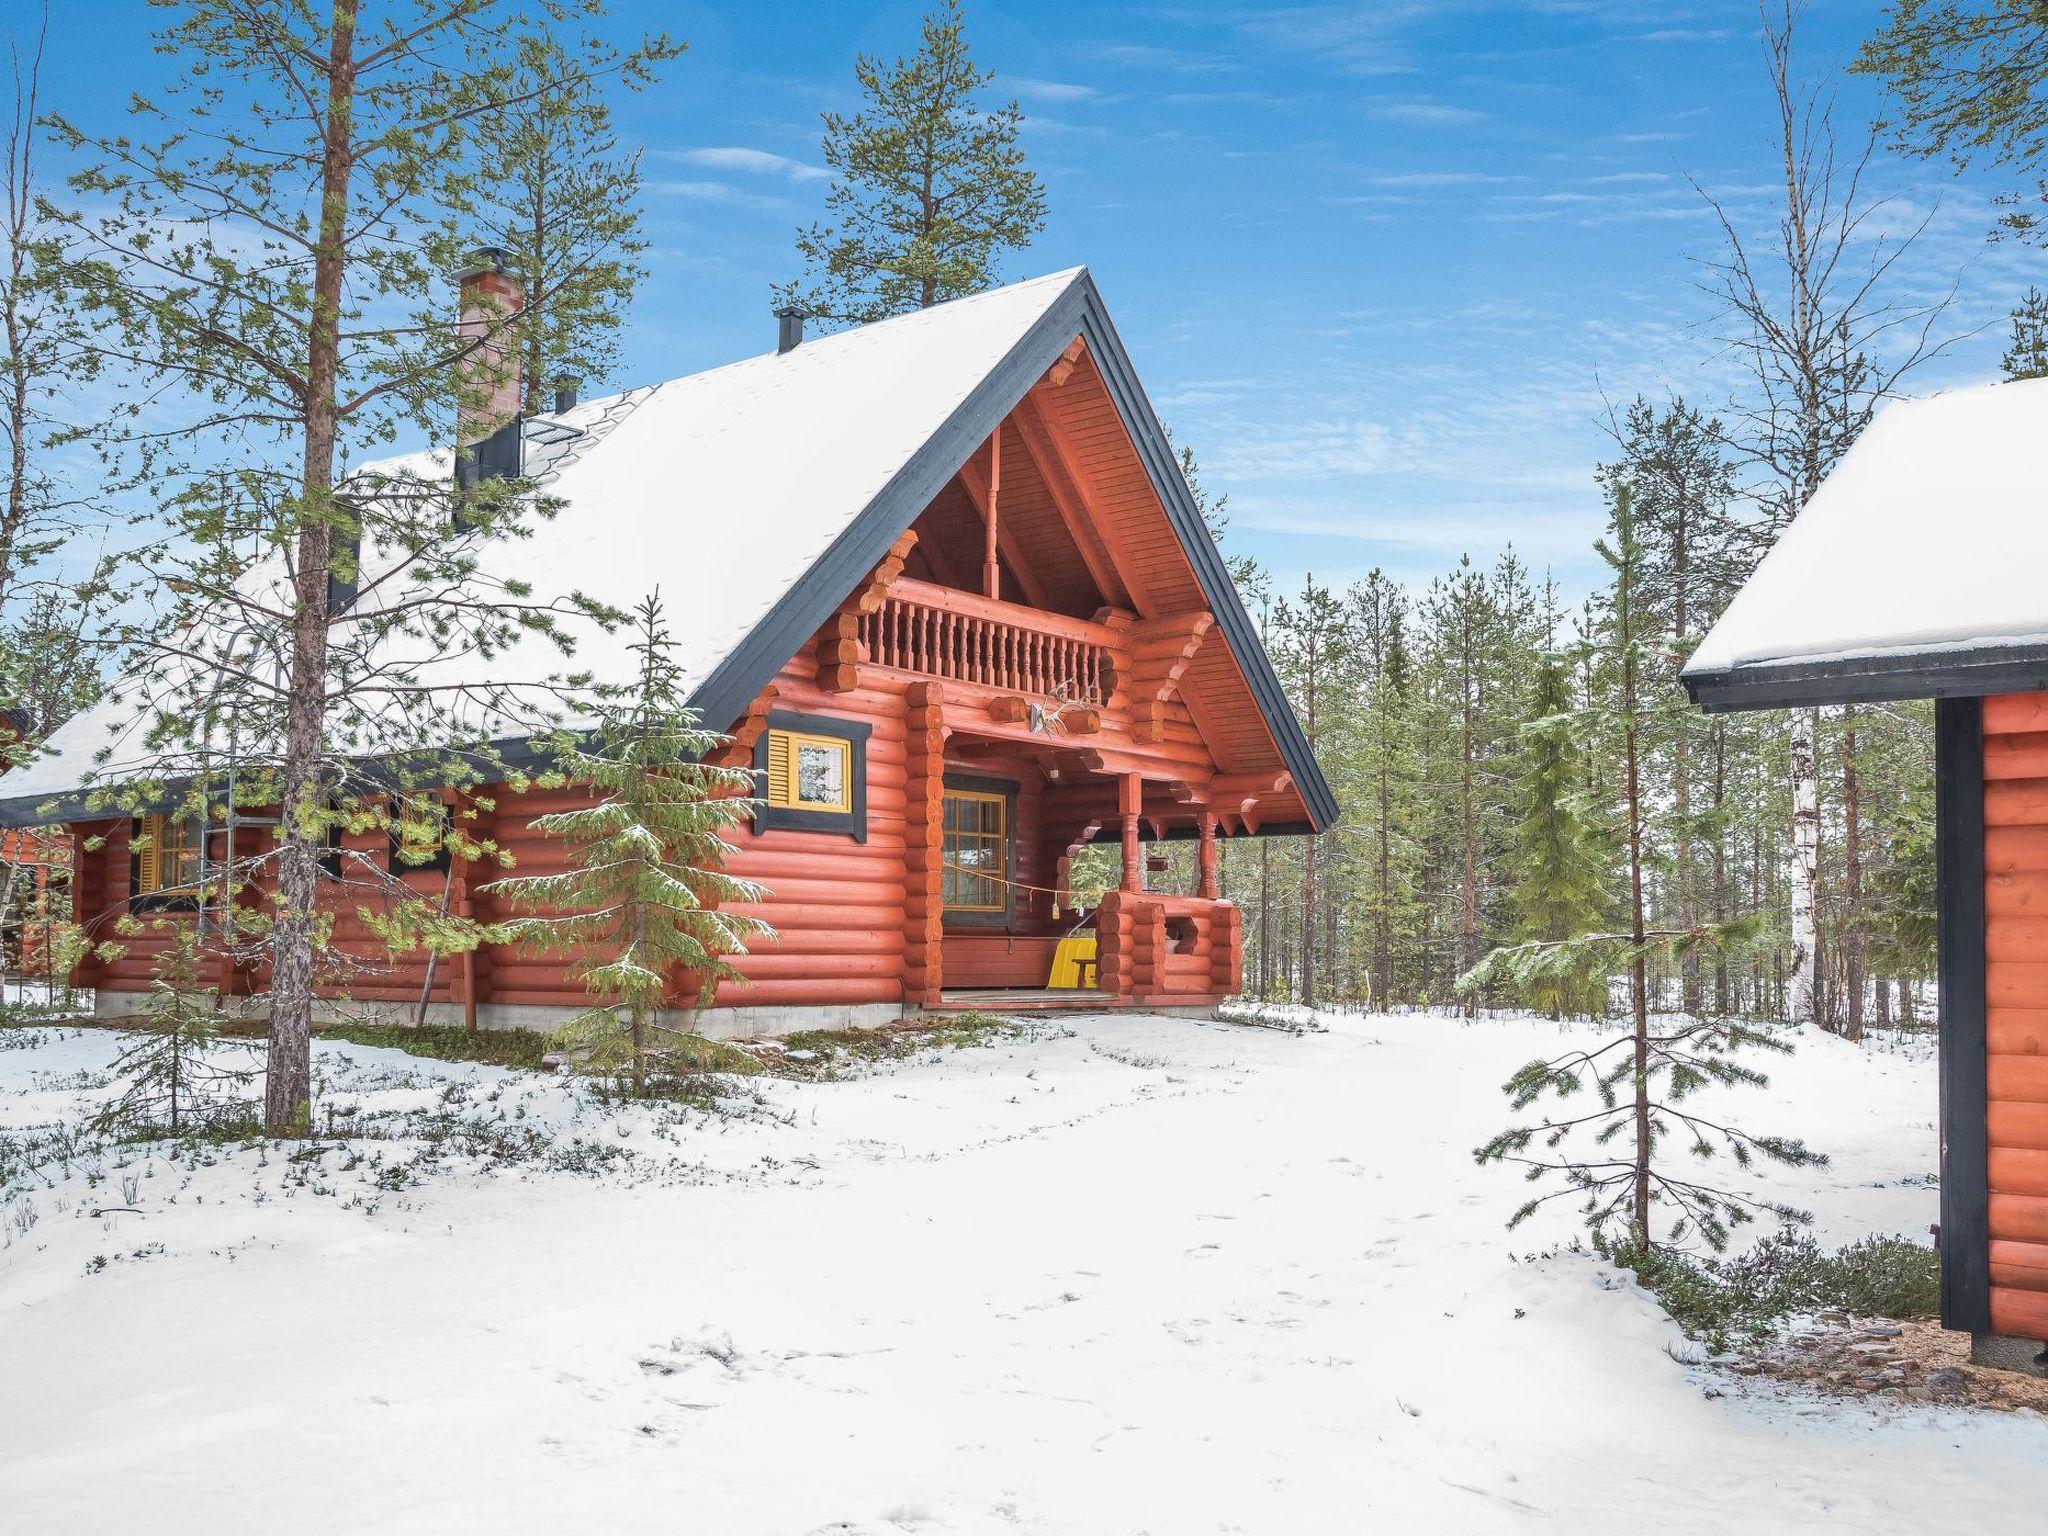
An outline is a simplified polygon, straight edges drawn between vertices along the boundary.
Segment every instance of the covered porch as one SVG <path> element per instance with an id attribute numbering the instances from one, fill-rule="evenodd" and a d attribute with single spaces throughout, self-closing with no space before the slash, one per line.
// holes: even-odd
<path id="1" fill-rule="evenodd" d="M 914 925 L 910 963 L 917 987 L 905 1001 L 935 1009 L 999 1008 L 1014 1010 L 1127 1006 L 1206 1008 L 1241 989 L 1241 918 L 1220 888 L 1222 817 L 1213 803 L 1215 775 L 1192 783 L 1179 768 L 1138 754 L 1053 738 L 1026 742 L 967 723 L 968 710 L 947 709 L 933 806 L 926 791 L 924 848 L 913 841 L 910 863 L 913 902 L 935 883 L 936 935 L 928 918 Z M 1193 859 L 1169 860 L 1167 841 L 1193 843 Z M 926 880 L 920 856 L 936 861 L 935 882 Z M 1114 859 L 1085 856 L 1107 845 Z"/>

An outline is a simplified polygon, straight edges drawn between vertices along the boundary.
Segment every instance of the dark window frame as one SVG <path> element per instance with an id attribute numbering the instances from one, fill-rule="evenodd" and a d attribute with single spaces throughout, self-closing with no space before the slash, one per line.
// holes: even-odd
<path id="1" fill-rule="evenodd" d="M 755 832 L 781 829 L 845 835 L 864 845 L 868 840 L 866 747 L 873 728 L 870 722 L 772 709 L 755 744 L 751 766 L 755 777 Z M 770 732 L 790 732 L 842 740 L 849 744 L 849 810 L 842 812 L 770 805 L 768 798 L 767 771 Z"/>
<path id="2" fill-rule="evenodd" d="M 1002 876 L 1005 881 L 1015 881 L 1018 844 L 1016 813 L 1021 784 L 1015 780 L 989 776 L 948 772 L 943 776 L 942 791 L 958 790 L 982 794 L 999 794 L 1005 799 L 1005 838 Z M 945 907 L 942 900 L 941 913 L 942 927 L 948 929 L 983 929 L 1014 932 L 1019 922 L 1016 886 L 1005 884 L 1005 903 L 1001 909 L 983 910 Z M 944 833 L 942 800 L 940 832 L 940 846 L 943 857 Z"/>

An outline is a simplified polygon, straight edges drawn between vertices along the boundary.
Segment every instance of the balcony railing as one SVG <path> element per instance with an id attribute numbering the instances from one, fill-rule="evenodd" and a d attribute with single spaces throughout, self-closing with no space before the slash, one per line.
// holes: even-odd
<path id="1" fill-rule="evenodd" d="M 1113 631 L 1109 627 L 908 579 L 900 579 L 878 611 L 861 617 L 859 635 L 869 661 L 878 665 L 1009 691 L 1101 706 L 1114 689 Z"/>

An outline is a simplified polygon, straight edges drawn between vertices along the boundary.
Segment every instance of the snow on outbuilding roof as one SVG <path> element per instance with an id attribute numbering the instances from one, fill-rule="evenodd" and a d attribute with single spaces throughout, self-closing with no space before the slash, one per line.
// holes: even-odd
<path id="1" fill-rule="evenodd" d="M 1077 267 L 621 395 L 594 400 L 528 429 L 527 467 L 563 509 L 524 538 L 498 547 L 486 562 L 493 575 L 531 581 L 537 599 L 587 592 L 624 608 L 658 586 L 694 704 L 708 725 L 724 728 L 798 649 L 1077 333 L 1104 364 L 1119 409 L 1316 825 L 1331 822 L 1337 811 L 1085 269 Z M 56 731 L 43 758 L 11 775 L 0 793 L 0 825 L 75 812 L 86 786 L 144 775 L 150 763 L 132 707 L 107 702 Z M 574 667 L 604 679 L 631 676 L 630 636 L 578 624 Z M 495 679 L 561 671 L 561 659 L 534 638 L 491 660 Z M 422 681 L 472 682 L 453 669 L 476 662 L 421 659 Z M 425 478 L 450 472 L 445 452 L 392 461 Z M 515 740 L 523 734 L 480 719 L 482 733 Z"/>
<path id="2" fill-rule="evenodd" d="M 1788 528 L 1701 643 L 1681 675 L 1696 701 L 1711 709 L 1995 692 L 2048 686 L 2048 379 L 1967 388 L 1884 408 Z"/>

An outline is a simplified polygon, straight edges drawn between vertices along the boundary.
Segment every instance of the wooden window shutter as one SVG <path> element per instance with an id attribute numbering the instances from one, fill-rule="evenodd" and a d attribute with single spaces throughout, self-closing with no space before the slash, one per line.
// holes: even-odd
<path id="1" fill-rule="evenodd" d="M 795 803 L 794 749 L 790 733 L 772 729 L 768 734 L 766 761 L 766 798 L 771 805 L 788 806 Z"/>
<path id="2" fill-rule="evenodd" d="M 138 837 L 146 842 L 146 846 L 137 846 L 135 850 L 136 861 L 135 890 L 137 894 L 150 894 L 160 889 L 162 884 L 162 864 L 165 818 L 159 815 L 144 815 L 138 822 Z"/>

